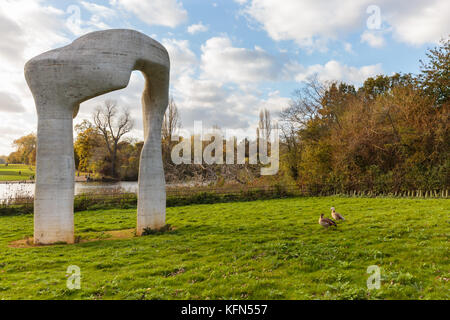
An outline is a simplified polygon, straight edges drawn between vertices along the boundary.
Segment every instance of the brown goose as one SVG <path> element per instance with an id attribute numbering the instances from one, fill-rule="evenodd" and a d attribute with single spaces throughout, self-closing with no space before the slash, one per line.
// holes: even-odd
<path id="1" fill-rule="evenodd" d="M 334 207 L 331 207 L 331 213 L 332 217 L 336 220 L 341 220 L 345 221 L 345 218 L 340 214 L 336 212 Z"/>
<path id="2" fill-rule="evenodd" d="M 322 217 L 325 215 L 323 214 L 321 214 L 318 222 L 320 225 L 326 228 L 333 226 L 337 227 L 337 225 L 333 220 L 326 218 Z"/>

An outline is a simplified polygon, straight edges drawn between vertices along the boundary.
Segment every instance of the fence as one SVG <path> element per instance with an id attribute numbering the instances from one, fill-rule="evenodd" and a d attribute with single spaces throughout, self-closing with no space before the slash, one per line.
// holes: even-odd
<path id="1" fill-rule="evenodd" d="M 166 194 L 168 199 L 185 198 L 199 197 L 207 195 L 214 195 L 232 198 L 233 196 L 254 195 L 278 196 L 297 195 L 302 195 L 304 194 L 298 186 L 269 186 L 243 187 L 239 186 L 215 187 L 198 186 L 194 187 L 170 187 L 166 188 Z M 137 195 L 134 193 L 129 193 L 121 192 L 118 190 L 112 190 L 111 192 L 105 193 L 96 192 L 77 195 L 75 197 L 75 203 L 78 201 L 91 202 L 101 204 L 102 202 L 109 203 L 113 201 L 119 203 L 137 199 Z M 33 204 L 34 200 L 33 196 L 29 195 L 19 196 L 0 199 L 0 206 L 15 205 L 22 205 Z"/>
<path id="2" fill-rule="evenodd" d="M 386 192 L 380 192 L 355 190 L 351 190 L 344 192 L 340 192 L 331 188 L 322 188 L 329 191 L 317 191 L 292 185 L 253 186 L 255 187 L 235 185 L 236 186 L 212 187 L 205 186 L 195 187 L 168 187 L 166 190 L 168 207 L 181 205 L 240 201 L 248 201 L 262 199 L 268 199 L 299 196 L 335 196 L 358 197 L 390 197 L 423 198 L 448 198 L 449 194 L 448 189 L 444 188 L 436 190 L 417 190 Z M 101 208 L 109 207 L 130 208 L 136 206 L 137 202 L 137 195 L 134 193 L 124 193 L 114 189 L 111 193 L 94 193 L 75 195 L 74 206 L 75 211 L 100 209 Z M 33 196 L 23 196 L 21 197 L 11 197 L 7 199 L 0 199 L 0 215 L 15 212 L 29 213 L 33 211 Z"/>

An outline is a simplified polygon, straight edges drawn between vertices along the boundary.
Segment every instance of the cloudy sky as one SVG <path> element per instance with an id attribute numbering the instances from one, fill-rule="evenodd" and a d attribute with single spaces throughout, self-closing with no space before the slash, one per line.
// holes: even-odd
<path id="1" fill-rule="evenodd" d="M 221 0 L 108 0 L 88 1 L 0 0 L 0 146 L 0 155 L 12 152 L 12 140 L 36 130 L 36 117 L 34 103 L 23 76 L 23 66 L 26 61 L 39 53 L 68 44 L 79 36 L 91 31 L 113 28 L 129 28 L 138 30 L 159 41 L 168 49 L 171 60 L 171 92 L 180 110 L 183 128 L 193 128 L 193 120 L 202 120 L 205 126 L 217 125 L 241 135 L 253 133 L 260 108 L 268 108 L 274 115 L 286 106 L 293 90 L 302 86 L 302 81 L 315 74 L 322 80 L 342 80 L 358 85 L 368 76 L 398 72 L 418 72 L 418 60 L 424 58 L 426 49 L 433 47 L 442 37 L 450 34 L 450 0 L 440 0 Z M 131 110 L 136 124 L 132 136 L 142 137 L 140 97 L 143 87 L 143 76 L 138 72 L 133 72 L 129 87 L 83 103 L 75 123 L 89 117 L 96 106 L 106 99 L 114 99 Z"/>

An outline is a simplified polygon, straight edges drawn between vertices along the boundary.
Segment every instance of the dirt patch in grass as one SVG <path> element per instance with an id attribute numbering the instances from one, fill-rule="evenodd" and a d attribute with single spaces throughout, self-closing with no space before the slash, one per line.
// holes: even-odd
<path id="1" fill-rule="evenodd" d="M 114 230 L 108 231 L 99 232 L 98 235 L 90 238 L 83 238 L 79 236 L 75 236 L 75 243 L 73 244 L 91 242 L 103 240 L 109 240 L 130 239 L 136 236 L 134 227 L 133 229 Z M 14 248 L 24 248 L 41 247 L 59 245 L 71 245 L 64 242 L 59 242 L 52 244 L 34 244 L 33 237 L 26 237 L 23 239 L 17 240 L 10 242 L 8 246 Z"/>

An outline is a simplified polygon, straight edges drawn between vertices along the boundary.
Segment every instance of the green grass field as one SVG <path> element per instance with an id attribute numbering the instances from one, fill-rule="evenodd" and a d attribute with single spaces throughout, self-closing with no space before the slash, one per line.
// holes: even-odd
<path id="1" fill-rule="evenodd" d="M 30 177 L 35 175 L 34 168 L 35 167 L 27 165 L 19 164 L 10 164 L 7 166 L 3 165 L 5 164 L 0 164 L 0 181 L 13 181 L 30 180 Z M 32 170 L 29 169 L 31 168 Z"/>
<path id="2" fill-rule="evenodd" d="M 30 248 L 12 248 L 7 245 L 12 241 L 32 235 L 32 215 L 10 216 L 0 217 L 0 299 L 330 299 L 449 299 L 449 239 L 450 231 L 449 200 L 440 199 L 328 198 L 301 198 L 167 208 L 167 222 L 176 229 L 167 233 L 121 240 L 103 240 L 72 245 L 59 245 Z M 108 210 L 77 212 L 75 216 L 76 233 L 84 238 L 96 238 L 104 236 L 103 231 L 135 228 L 136 209 L 122 210 Z M 348 219 L 335 230 L 325 230 L 316 223 L 321 212 L 328 216 L 332 205 Z M 81 290 L 66 289 L 66 271 L 69 264 L 81 267 Z M 367 268 L 370 264 L 381 267 L 381 289 L 367 290 Z"/>

